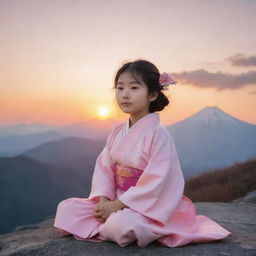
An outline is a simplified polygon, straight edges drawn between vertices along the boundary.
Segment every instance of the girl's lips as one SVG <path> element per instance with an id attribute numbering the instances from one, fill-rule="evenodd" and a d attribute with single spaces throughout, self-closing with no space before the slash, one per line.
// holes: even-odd
<path id="1" fill-rule="evenodd" d="M 131 105 L 131 103 L 122 103 L 122 105 Z"/>

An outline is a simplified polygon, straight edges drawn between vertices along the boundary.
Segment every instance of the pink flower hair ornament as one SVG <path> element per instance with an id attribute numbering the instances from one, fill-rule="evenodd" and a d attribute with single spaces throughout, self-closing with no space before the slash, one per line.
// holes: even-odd
<path id="1" fill-rule="evenodd" d="M 174 80 L 173 79 L 169 73 L 163 72 L 165 73 L 160 74 L 159 80 L 160 86 L 161 84 L 161 89 L 166 90 L 168 89 L 170 84 L 175 84 L 178 82 Z"/>

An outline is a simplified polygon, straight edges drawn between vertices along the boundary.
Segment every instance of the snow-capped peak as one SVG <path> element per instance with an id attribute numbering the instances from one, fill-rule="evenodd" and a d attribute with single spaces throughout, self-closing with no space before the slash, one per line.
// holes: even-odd
<path id="1" fill-rule="evenodd" d="M 211 123 L 212 124 L 223 123 L 223 122 L 232 124 L 234 125 L 238 123 L 236 122 L 244 122 L 226 113 L 216 106 L 209 107 L 209 106 L 204 108 L 195 114 L 188 118 L 188 120 L 195 121 L 199 121 L 204 123 L 207 124 Z"/>

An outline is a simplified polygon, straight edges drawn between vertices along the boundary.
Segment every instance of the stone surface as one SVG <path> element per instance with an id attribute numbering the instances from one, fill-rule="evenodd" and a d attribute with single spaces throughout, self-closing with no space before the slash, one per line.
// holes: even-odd
<path id="1" fill-rule="evenodd" d="M 75 240 L 72 236 L 61 237 L 57 231 L 53 226 L 53 216 L 49 219 L 36 225 L 30 225 L 17 228 L 14 232 L 6 234 L 0 236 L 0 256 L 23 256 L 27 255 L 32 256 L 41 256 L 50 255 L 59 256 L 74 255 L 78 256 L 83 255 L 87 256 L 138 255 L 143 255 L 147 256 L 162 255 L 189 256 L 218 255 L 247 256 L 256 255 L 256 220 L 255 216 L 256 210 L 256 204 L 244 202 L 237 203 L 233 202 L 231 203 L 195 203 L 198 214 L 206 215 L 219 223 L 230 231 L 232 235 L 223 240 L 213 242 L 194 244 L 190 244 L 183 247 L 175 248 L 171 248 L 165 247 L 157 243 L 152 243 L 145 248 L 140 248 L 134 243 L 126 247 L 121 247 L 113 242 L 88 242 Z"/>
<path id="2" fill-rule="evenodd" d="M 252 191 L 252 192 L 247 193 L 245 196 L 238 199 L 234 200 L 234 202 L 240 202 L 238 203 L 243 202 L 255 203 L 256 205 L 256 191 Z"/>

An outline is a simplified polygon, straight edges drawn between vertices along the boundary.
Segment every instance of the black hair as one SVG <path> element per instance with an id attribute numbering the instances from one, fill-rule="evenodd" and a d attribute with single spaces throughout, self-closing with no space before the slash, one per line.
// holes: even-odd
<path id="1" fill-rule="evenodd" d="M 141 78 L 143 82 L 147 85 L 148 91 L 148 95 L 149 95 L 154 92 L 158 92 L 158 96 L 157 99 L 150 103 L 149 108 L 149 112 L 152 113 L 154 112 L 163 110 L 169 103 L 168 99 L 162 91 L 163 87 L 159 82 L 160 73 L 156 66 L 147 60 L 139 59 L 132 62 L 128 62 L 122 65 L 118 70 L 114 79 L 114 90 L 117 86 L 117 83 L 120 75 L 125 72 L 128 71 L 136 78 L 134 79 L 141 80 L 138 78 Z"/>

